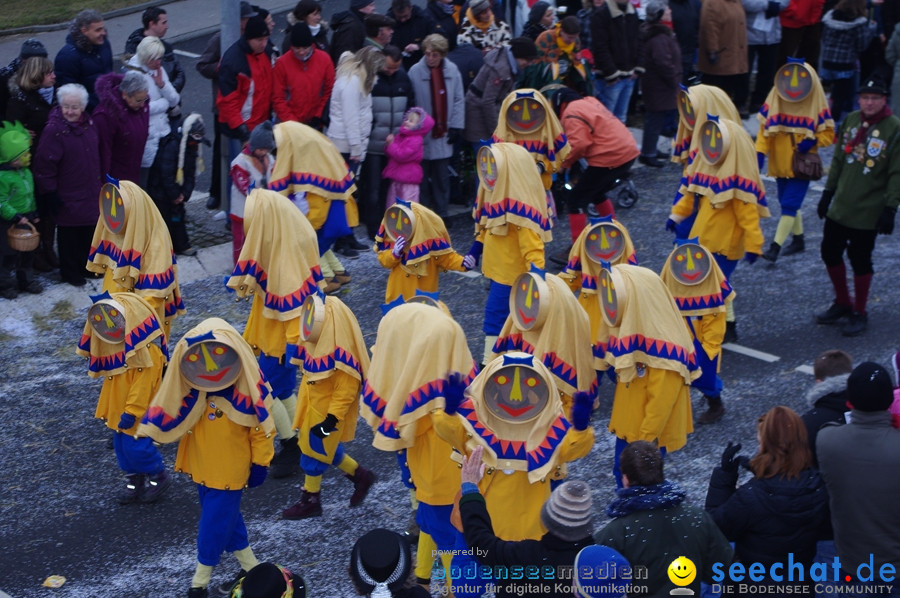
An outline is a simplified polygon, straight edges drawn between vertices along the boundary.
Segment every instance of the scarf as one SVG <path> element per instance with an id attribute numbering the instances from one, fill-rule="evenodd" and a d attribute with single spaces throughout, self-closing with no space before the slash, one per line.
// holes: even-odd
<path id="1" fill-rule="evenodd" d="M 890 106 L 886 103 L 880 111 L 870 117 L 866 117 L 860 112 L 861 123 L 854 137 L 844 148 L 844 154 L 850 154 L 856 146 L 862 143 L 866 138 L 869 128 L 877 124 L 892 114 Z"/>
<path id="2" fill-rule="evenodd" d="M 432 113 L 435 123 L 431 133 L 433 139 L 438 139 L 444 137 L 448 130 L 448 116 L 447 93 L 443 70 L 443 58 L 441 62 L 437 67 L 430 68 L 430 90 L 432 106 Z"/>
<path id="3" fill-rule="evenodd" d="M 663 509 L 675 506 L 681 503 L 686 496 L 684 491 L 676 482 L 664 481 L 663 483 L 649 486 L 635 486 L 628 488 L 621 488 L 616 491 L 617 497 L 607 508 L 607 515 L 611 518 L 620 517 L 641 511 Z"/>
<path id="4" fill-rule="evenodd" d="M 557 23 L 554 29 L 554 33 L 556 41 L 557 46 L 563 54 L 567 55 L 571 58 L 575 47 L 576 41 L 571 42 L 573 43 L 566 44 L 563 40 L 561 34 L 561 24 Z"/>
<path id="5" fill-rule="evenodd" d="M 471 8 L 468 8 L 466 12 L 466 18 L 471 25 L 477 28 L 484 34 L 494 25 L 494 20 L 495 18 L 492 11 L 489 21 L 486 23 L 482 23 L 478 21 L 473 13 Z"/>

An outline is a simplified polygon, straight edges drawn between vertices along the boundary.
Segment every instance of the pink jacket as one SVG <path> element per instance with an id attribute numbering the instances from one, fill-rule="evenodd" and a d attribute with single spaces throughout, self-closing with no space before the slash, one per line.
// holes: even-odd
<path id="1" fill-rule="evenodd" d="M 424 154 L 424 136 L 430 132 L 434 125 L 434 119 L 420 108 L 414 107 L 409 110 L 419 111 L 421 117 L 420 124 L 415 130 L 408 130 L 402 125 L 391 143 L 385 146 L 385 152 L 388 157 L 388 162 L 382 173 L 384 178 L 401 183 L 412 184 L 420 184 L 423 178 L 423 171 L 421 165 Z"/>

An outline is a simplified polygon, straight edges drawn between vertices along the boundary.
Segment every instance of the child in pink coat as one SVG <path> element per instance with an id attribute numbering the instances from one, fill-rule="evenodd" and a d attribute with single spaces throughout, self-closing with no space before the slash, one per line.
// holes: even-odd
<path id="1" fill-rule="evenodd" d="M 424 154 L 424 138 L 434 126 L 434 120 L 421 107 L 411 107 L 405 114 L 397 135 L 387 135 L 385 152 L 389 160 L 382 174 L 390 183 L 386 200 L 386 208 L 391 207 L 398 198 L 408 202 L 419 203 L 419 186 L 423 178 L 423 171 L 421 164 Z"/>

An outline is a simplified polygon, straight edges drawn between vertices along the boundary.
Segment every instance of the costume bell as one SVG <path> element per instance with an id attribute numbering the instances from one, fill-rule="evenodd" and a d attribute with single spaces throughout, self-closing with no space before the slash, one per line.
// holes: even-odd
<path id="1" fill-rule="evenodd" d="M 177 264 L 167 226 L 152 199 L 135 182 L 111 180 L 100 189 L 100 217 L 96 226 L 86 267 L 88 271 L 104 275 L 102 290 L 112 293 L 133 292 L 144 298 L 153 306 L 167 340 L 170 333 L 171 321 L 185 311 L 178 282 Z"/>
<path id="2" fill-rule="evenodd" d="M 396 306 L 387 313 L 379 325 L 369 373 L 364 386 L 361 414 L 374 431 L 373 446 L 381 450 L 396 452 L 405 483 L 414 493 L 417 521 L 421 530 L 418 542 L 416 574 L 423 586 L 430 583 L 434 551 L 439 548 L 446 574 L 450 580 L 452 551 L 466 548 L 462 534 L 451 525 L 450 516 L 455 497 L 460 487 L 460 468 L 451 458 L 452 446 L 436 434 L 432 412 L 444 406 L 448 372 L 460 372 L 463 384 L 469 384 L 478 371 L 468 347 L 464 330 L 437 306 L 410 303 Z M 457 558 L 454 566 L 462 566 Z"/>
<path id="3" fill-rule="evenodd" d="M 689 384 L 700 375 L 690 334 L 670 292 L 656 273 L 640 266 L 618 265 L 602 272 L 599 282 L 603 319 L 598 336 L 599 352 L 595 354 L 595 369 L 603 371 L 614 369 L 616 384 L 609 429 L 616 437 L 616 452 L 613 472 L 620 487 L 619 455 L 628 443 L 638 440 L 656 442 L 662 451 L 674 451 L 686 445 L 687 435 L 693 431 Z"/>
<path id="4" fill-rule="evenodd" d="M 161 444 L 180 440 L 175 465 L 176 471 L 187 473 L 197 485 L 201 511 L 197 541 L 198 560 L 191 586 L 193 595 L 202 595 L 223 552 L 233 552 L 244 574 L 258 564 L 249 543 L 247 531 L 240 510 L 243 488 L 262 485 L 274 452 L 272 439 L 275 427 L 271 413 L 271 393 L 250 346 L 231 325 L 219 318 L 209 318 L 190 330 L 175 346 L 167 372 L 138 429 L 137 436 L 148 436 Z"/>
<path id="5" fill-rule="evenodd" d="M 301 366 L 303 375 L 293 427 L 298 431 L 297 441 L 301 452 L 300 466 L 306 476 L 300 501 L 282 512 L 284 519 L 301 519 L 322 514 L 320 498 L 321 477 L 330 465 L 336 465 L 355 486 L 349 505 L 356 506 L 362 502 L 375 480 L 375 474 L 360 465 L 345 452 L 344 444 L 354 439 L 358 415 L 360 390 L 369 367 L 369 358 L 359 325 L 352 311 L 338 299 L 318 292 L 305 298 L 300 325 L 300 344 L 288 346 L 288 359 Z"/>
<path id="6" fill-rule="evenodd" d="M 760 169 L 768 156 L 768 174 L 776 178 L 781 215 L 772 243 L 762 257 L 774 263 L 779 254 L 790 255 L 805 250 L 801 207 L 810 183 L 809 179 L 799 178 L 793 169 L 793 157 L 796 152 L 802 154 L 818 154 L 818 148 L 831 145 L 834 140 L 834 124 L 823 87 L 813 66 L 800 59 L 788 58 L 788 62 L 777 71 L 774 83 L 758 116 L 759 130 L 755 143 Z M 793 235 L 791 244 L 781 249 L 789 234 Z"/>
<path id="7" fill-rule="evenodd" d="M 701 391 L 708 404 L 709 409 L 698 418 L 697 423 L 702 424 L 715 423 L 725 414 L 721 396 L 723 385 L 718 373 L 721 367 L 722 345 L 726 328 L 726 306 L 736 295 L 709 251 L 694 239 L 676 241 L 676 247 L 669 256 L 660 275 L 673 297 L 689 329 L 701 375 L 692 382 L 691 386 Z"/>
<path id="8" fill-rule="evenodd" d="M 483 330 L 485 334 L 484 364 L 492 359 L 494 343 L 509 314 L 509 299 L 511 286 L 519 275 L 530 270 L 531 264 L 544 269 L 544 244 L 552 240 L 551 221 L 539 175 L 527 150 L 513 143 L 496 143 L 479 149 L 477 160 L 477 170 L 480 183 L 474 212 L 476 241 L 469 253 L 477 258 L 483 254 L 482 274 L 491 281 L 489 295 L 486 303 Z"/>
<path id="9" fill-rule="evenodd" d="M 468 261 L 452 248 L 450 236 L 442 219 L 433 211 L 417 203 L 406 202 L 398 199 L 386 212 L 375 238 L 375 249 L 380 265 L 390 269 L 384 303 L 390 303 L 400 297 L 409 300 L 419 291 L 435 294 L 438 290 L 438 278 L 441 271 L 466 271 L 474 267 L 474 257 Z"/>
<path id="10" fill-rule="evenodd" d="M 105 421 L 107 427 L 115 431 L 113 443 L 118 463 L 127 476 L 126 488 L 116 496 L 120 505 L 137 501 L 148 503 L 158 500 L 171 483 L 160 453 L 149 438 L 135 438 L 136 429 L 160 383 L 164 366 L 168 358 L 168 347 L 153 307 L 144 299 L 133 293 L 105 293 L 90 297 L 94 304 L 89 308 L 87 320 L 76 353 L 89 358 L 88 375 L 95 378 L 105 377 L 94 416 Z M 159 346 L 153 342 L 159 338 Z"/>

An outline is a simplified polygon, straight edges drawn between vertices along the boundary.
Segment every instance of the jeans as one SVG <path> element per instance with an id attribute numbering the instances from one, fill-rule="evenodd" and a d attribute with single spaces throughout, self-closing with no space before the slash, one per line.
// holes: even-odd
<path id="1" fill-rule="evenodd" d="M 635 83 L 635 79 L 629 78 L 624 78 L 612 83 L 608 83 L 600 77 L 596 82 L 596 93 L 597 97 L 604 105 L 611 112 L 623 123 L 626 122 L 628 107 L 631 96 Z"/>

